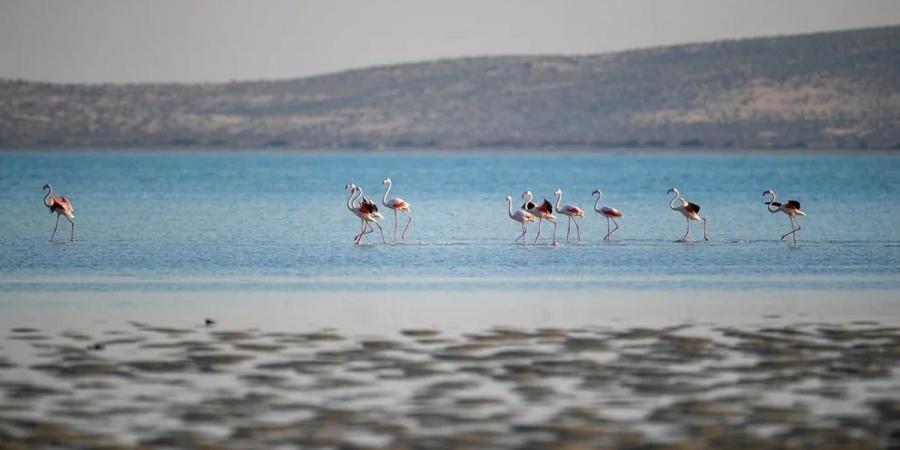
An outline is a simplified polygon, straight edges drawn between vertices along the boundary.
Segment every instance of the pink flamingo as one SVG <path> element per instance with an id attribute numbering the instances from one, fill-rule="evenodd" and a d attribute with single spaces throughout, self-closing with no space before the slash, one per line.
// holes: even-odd
<path id="1" fill-rule="evenodd" d="M 704 240 L 708 241 L 706 226 L 707 224 L 707 219 L 699 215 L 700 206 L 694 203 L 689 202 L 686 198 L 683 198 L 677 188 L 672 187 L 666 193 L 674 193 L 675 195 L 670 203 L 670 208 L 673 210 L 678 211 L 687 219 L 687 231 L 680 241 L 686 241 L 690 233 L 690 226 L 691 220 L 702 221 L 703 223 Z M 676 207 L 674 203 L 680 199 L 680 206 Z"/>
<path id="2" fill-rule="evenodd" d="M 71 230 L 70 241 L 74 241 L 74 207 L 67 197 L 63 196 L 57 197 L 52 195 L 53 189 L 50 184 L 46 184 L 42 189 L 47 191 L 44 197 L 44 203 L 46 207 L 48 207 L 50 213 L 56 213 L 57 217 L 56 224 L 49 240 L 52 241 L 53 238 L 58 227 L 60 216 L 65 216 L 71 225 Z"/>
<path id="3" fill-rule="evenodd" d="M 780 239 L 784 240 L 788 235 L 792 235 L 794 247 L 797 245 L 796 238 L 796 232 L 801 230 L 797 216 L 805 216 L 806 214 L 800 208 L 800 203 L 795 200 L 789 200 L 783 204 L 776 201 L 776 194 L 772 189 L 768 189 L 763 194 L 763 196 L 770 195 L 771 199 L 766 202 L 768 211 L 771 213 L 783 212 L 788 216 L 791 223 L 792 231 L 785 234 Z M 794 228 L 795 222 L 796 220 L 796 228 Z"/>
<path id="4" fill-rule="evenodd" d="M 359 246 L 362 242 L 363 235 L 374 231 L 371 225 L 374 223 L 380 229 L 383 242 L 386 243 L 383 233 L 383 229 L 377 220 L 384 217 L 377 211 L 377 205 L 369 198 L 363 197 L 363 192 L 362 188 L 352 183 L 345 185 L 345 189 L 351 189 L 351 194 L 348 198 L 347 205 L 348 209 L 361 219 L 362 225 L 360 233 L 355 236 L 354 241 Z M 356 204 L 355 200 L 361 200 Z"/>
<path id="5" fill-rule="evenodd" d="M 513 242 L 518 242 L 521 238 L 526 246 L 528 242 L 523 239 L 525 236 L 527 232 L 526 222 L 534 222 L 538 219 L 532 214 L 527 211 L 519 209 L 520 210 L 512 211 L 512 196 L 507 196 L 508 204 L 508 213 L 510 218 L 521 223 L 522 225 L 522 233 Z"/>
<path id="6" fill-rule="evenodd" d="M 526 200 L 522 207 L 522 208 L 538 218 L 539 228 L 533 244 L 536 244 L 540 236 L 542 227 L 542 220 L 546 219 L 547 220 L 554 224 L 554 230 L 552 242 L 552 245 L 557 245 L 556 236 L 556 226 L 557 228 L 556 216 L 552 215 L 553 208 L 549 201 L 545 199 L 541 205 L 537 205 L 532 201 L 533 195 L 530 190 L 522 193 L 522 198 Z"/>
<path id="7" fill-rule="evenodd" d="M 598 209 L 598 205 L 603 195 L 601 189 L 597 189 L 591 193 L 597 196 L 593 209 L 598 213 L 606 217 L 608 227 L 608 231 L 603 240 L 609 240 L 611 234 L 619 229 L 619 226 L 615 219 L 618 218 L 620 219 L 624 217 L 623 213 L 613 207 L 605 206 Z M 610 220 L 615 225 L 614 229 L 610 230 Z"/>
<path id="8" fill-rule="evenodd" d="M 585 217 L 584 211 L 580 208 L 576 206 L 567 204 L 560 207 L 561 200 L 563 195 L 561 189 L 557 189 L 554 194 L 556 197 L 556 209 L 558 213 L 568 216 L 567 236 L 566 241 L 568 242 L 570 234 L 571 225 L 574 220 L 578 238 L 578 242 L 581 242 L 580 233 L 580 227 L 575 217 Z"/>
<path id="9" fill-rule="evenodd" d="M 401 235 L 401 239 L 405 239 L 405 235 L 412 221 L 410 204 L 401 198 L 391 198 L 389 201 L 387 197 L 392 185 L 392 181 L 389 177 L 382 181 L 387 187 L 383 197 L 383 205 L 394 210 L 395 216 L 395 221 L 393 233 L 393 240 L 396 241 L 397 226 L 398 226 L 397 214 L 398 210 L 404 213 L 408 217 L 408 221 Z"/>

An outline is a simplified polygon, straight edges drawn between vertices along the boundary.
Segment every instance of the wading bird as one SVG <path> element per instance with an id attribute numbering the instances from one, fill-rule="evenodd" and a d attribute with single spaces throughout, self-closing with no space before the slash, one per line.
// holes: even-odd
<path id="1" fill-rule="evenodd" d="M 578 242 L 581 242 L 580 231 L 580 227 L 575 217 L 585 217 L 584 211 L 580 208 L 576 206 L 567 204 L 560 206 L 561 200 L 563 195 L 561 189 L 557 189 L 554 194 L 556 197 L 556 209 L 559 214 L 566 215 L 568 218 L 567 235 L 566 239 L 568 243 L 570 233 L 571 225 L 574 220 L 578 238 Z"/>
<path id="2" fill-rule="evenodd" d="M 537 234 L 533 244 L 536 244 L 540 236 L 542 228 L 542 220 L 546 219 L 547 220 L 554 224 L 554 230 L 552 242 L 552 245 L 557 245 L 556 238 L 556 229 L 557 225 L 556 218 L 552 213 L 553 208 L 550 202 L 545 199 L 541 205 L 536 205 L 533 201 L 533 194 L 529 191 L 524 191 L 521 198 L 525 199 L 525 203 L 522 205 L 522 209 L 537 217 L 539 225 Z"/>
<path id="3" fill-rule="evenodd" d="M 527 245 L 527 242 L 524 238 L 527 232 L 526 222 L 534 222 L 538 219 L 532 214 L 527 211 L 521 209 L 513 211 L 512 208 L 512 196 L 507 196 L 508 204 L 508 214 L 511 219 L 520 222 L 522 225 L 522 233 L 513 241 L 516 242 L 523 238 L 523 244 Z"/>
<path id="4" fill-rule="evenodd" d="M 614 220 L 617 218 L 621 219 L 625 216 L 617 209 L 612 207 L 606 206 L 598 208 L 598 205 L 603 195 L 601 190 L 597 189 L 591 193 L 597 196 L 594 206 L 594 211 L 606 217 L 608 227 L 608 231 L 603 240 L 609 240 L 611 234 L 619 229 L 619 224 Z M 615 225 L 614 229 L 610 230 L 610 220 Z"/>
<path id="5" fill-rule="evenodd" d="M 687 219 L 687 231 L 680 241 L 686 241 L 690 233 L 690 224 L 691 220 L 702 221 L 703 223 L 704 240 L 708 241 L 706 226 L 707 222 L 707 219 L 699 215 L 700 206 L 694 203 L 689 202 L 686 198 L 682 198 L 681 193 L 674 187 L 667 191 L 667 193 L 674 193 L 675 197 L 670 201 L 670 207 L 672 210 L 679 211 Z M 680 205 L 676 207 L 675 203 L 680 200 Z"/>
<path id="6" fill-rule="evenodd" d="M 354 241 L 357 244 L 361 244 L 363 235 L 374 231 L 374 228 L 370 225 L 374 223 L 380 230 L 383 242 L 386 243 L 381 225 L 377 223 L 377 220 L 384 217 L 377 211 L 377 205 L 370 198 L 364 197 L 362 188 L 352 183 L 345 185 L 345 189 L 351 189 L 351 193 L 348 199 L 347 204 L 348 209 L 360 218 L 362 223 L 362 227 L 360 233 L 355 236 Z M 354 200 L 360 200 L 357 204 Z"/>
<path id="7" fill-rule="evenodd" d="M 763 194 L 763 196 L 771 195 L 771 199 L 765 203 L 769 212 L 774 214 L 780 211 L 784 213 L 788 216 L 791 223 L 792 231 L 785 234 L 780 238 L 783 240 L 789 235 L 793 235 L 793 244 L 797 246 L 796 237 L 796 232 L 801 230 L 798 219 L 795 219 L 796 216 L 803 216 L 807 215 L 800 209 L 800 203 L 795 200 L 788 200 L 786 203 L 776 202 L 776 194 L 772 189 L 768 189 Z M 793 227 L 796 223 L 796 228 Z"/>
<path id="8" fill-rule="evenodd" d="M 49 240 L 52 241 L 53 238 L 58 227 L 60 216 L 65 216 L 71 225 L 71 230 L 70 241 L 74 241 L 74 208 L 68 198 L 64 196 L 57 197 L 53 195 L 53 187 L 49 184 L 43 185 L 43 190 L 47 191 L 43 200 L 46 207 L 48 207 L 50 213 L 57 213 L 57 218 L 53 231 Z"/>
<path id="9" fill-rule="evenodd" d="M 393 233 L 393 240 L 396 241 L 396 236 L 398 224 L 398 219 L 397 214 L 398 210 L 408 217 L 407 223 L 401 235 L 401 239 L 405 239 L 405 235 L 412 221 L 410 204 L 401 198 L 392 198 L 388 200 L 387 196 L 392 186 L 392 181 L 390 178 L 386 178 L 382 183 L 387 185 L 387 189 L 385 190 L 383 198 L 383 206 L 393 209 L 395 216 L 395 221 Z"/>

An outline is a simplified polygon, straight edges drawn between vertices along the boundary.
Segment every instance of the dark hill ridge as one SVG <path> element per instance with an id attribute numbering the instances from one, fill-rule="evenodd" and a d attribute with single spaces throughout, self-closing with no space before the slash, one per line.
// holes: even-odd
<path id="1" fill-rule="evenodd" d="M 676 46 L 588 56 L 537 56 L 468 58 L 371 68 L 293 80 L 190 84 L 70 85 L 0 80 L 0 146 L 7 148 L 48 147 L 164 147 L 179 146 L 319 148 L 342 147 L 431 147 L 530 146 L 770 148 L 900 148 L 900 25 L 882 28 Z"/>

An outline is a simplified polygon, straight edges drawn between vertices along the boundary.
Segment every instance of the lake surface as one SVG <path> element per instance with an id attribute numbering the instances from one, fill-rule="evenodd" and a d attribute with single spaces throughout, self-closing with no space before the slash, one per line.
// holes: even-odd
<path id="1" fill-rule="evenodd" d="M 234 152 L 6 152 L 0 156 L 0 289 L 8 292 L 74 290 L 296 290 L 439 289 L 443 290 L 662 289 L 900 289 L 900 157 L 892 155 L 715 154 L 486 152 L 414 153 L 350 152 L 332 153 Z M 563 245 L 549 246 L 551 227 L 545 225 L 540 246 L 513 245 L 521 226 L 507 217 L 506 195 L 517 200 L 525 189 L 550 200 L 557 186 L 565 192 L 563 203 L 577 204 L 589 212 L 582 224 L 582 243 L 565 242 L 565 217 L 557 234 Z M 352 244 L 361 222 L 346 209 L 345 183 L 355 182 L 380 201 L 385 176 L 394 179 L 392 194 L 411 202 L 414 218 L 407 241 L 399 245 L 383 245 L 376 234 L 367 235 L 362 248 Z M 686 221 L 670 208 L 666 189 L 676 186 L 709 217 L 710 242 L 680 243 Z M 778 238 L 791 229 L 786 215 L 767 213 L 761 193 L 768 187 L 777 190 L 780 200 L 799 199 L 805 211 L 797 249 Z M 41 186 L 48 182 L 75 204 L 76 241 L 68 244 L 69 226 L 63 219 L 54 242 L 47 243 L 55 219 L 42 204 Z M 593 189 L 604 190 L 602 205 L 616 206 L 626 215 L 612 242 L 603 242 L 607 221 L 591 211 Z M 394 215 L 385 212 L 386 235 L 389 240 Z M 702 228 L 695 222 L 693 238 L 702 239 Z"/>

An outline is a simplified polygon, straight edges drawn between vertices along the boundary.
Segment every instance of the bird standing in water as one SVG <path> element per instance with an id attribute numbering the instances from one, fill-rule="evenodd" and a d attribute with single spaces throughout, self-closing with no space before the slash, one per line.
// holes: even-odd
<path id="1" fill-rule="evenodd" d="M 558 213 L 568 216 L 567 236 L 566 239 L 568 243 L 570 233 L 571 225 L 574 220 L 578 239 L 578 242 L 581 242 L 580 231 L 580 227 L 577 221 L 576 217 L 585 217 L 584 211 L 579 207 L 567 204 L 561 206 L 562 193 L 561 189 L 557 189 L 554 194 L 556 197 L 556 209 Z"/>
<path id="2" fill-rule="evenodd" d="M 382 182 L 388 186 L 384 193 L 383 200 L 383 205 L 394 210 L 395 216 L 395 221 L 393 233 L 393 240 L 396 241 L 396 236 L 398 224 L 397 212 L 400 211 L 409 218 L 400 238 L 405 240 L 405 235 L 412 221 L 411 211 L 409 203 L 401 198 L 394 198 L 388 199 L 387 197 L 392 185 L 392 181 L 389 177 Z"/>
<path id="3" fill-rule="evenodd" d="M 625 216 L 617 209 L 612 207 L 606 206 L 598 208 L 599 203 L 603 195 L 601 190 L 597 189 L 591 193 L 597 196 L 597 200 L 595 201 L 594 208 L 595 212 L 600 214 L 607 218 L 608 231 L 603 240 L 608 240 L 611 234 L 619 229 L 619 224 L 614 220 L 617 218 L 621 219 Z M 615 225 L 614 229 L 610 230 L 610 220 Z"/>
<path id="4" fill-rule="evenodd" d="M 556 238 L 556 229 L 557 225 L 556 218 L 552 213 L 553 208 L 549 201 L 545 199 L 541 205 L 536 205 L 533 201 L 533 195 L 531 191 L 526 191 L 521 195 L 525 202 L 522 206 L 522 209 L 537 217 L 539 225 L 538 231 L 533 244 L 536 244 L 540 236 L 542 228 L 542 220 L 546 219 L 547 220 L 554 224 L 554 230 L 552 242 L 552 245 L 557 245 Z"/>
<path id="5" fill-rule="evenodd" d="M 789 200 L 785 203 L 776 202 L 776 194 L 771 188 L 763 192 L 763 196 L 771 196 L 771 199 L 765 203 L 769 212 L 772 213 L 782 212 L 788 216 L 791 223 L 792 231 L 785 234 L 780 238 L 783 240 L 789 235 L 793 236 L 793 245 L 797 246 L 796 233 L 801 230 L 797 216 L 805 216 L 806 214 L 801 210 L 799 201 L 793 200 Z M 796 223 L 796 228 L 793 227 Z"/>
<path id="6" fill-rule="evenodd" d="M 707 231 L 706 229 L 707 219 L 699 215 L 700 206 L 694 203 L 689 202 L 686 198 L 683 198 L 677 188 L 673 187 L 666 192 L 669 193 L 674 193 L 675 197 L 670 201 L 670 207 L 672 210 L 679 211 L 687 219 L 687 227 L 685 235 L 680 240 L 686 242 L 688 237 L 690 234 L 690 224 L 692 220 L 703 222 L 703 226 L 704 240 L 708 241 Z M 680 200 L 680 205 L 676 207 L 675 203 Z"/>
<path id="7" fill-rule="evenodd" d="M 351 193 L 347 201 L 347 206 L 349 210 L 362 220 L 362 230 L 354 237 L 354 243 L 358 245 L 362 244 L 362 239 L 363 235 L 374 231 L 371 225 L 374 223 L 380 229 L 383 242 L 386 243 L 381 225 L 376 221 L 384 217 L 378 212 L 377 205 L 369 198 L 363 196 L 363 189 L 352 183 L 345 185 L 345 189 L 350 189 Z M 355 202 L 360 199 L 359 203 Z"/>
<path id="8" fill-rule="evenodd" d="M 524 238 L 527 233 L 527 229 L 526 222 L 534 222 L 538 220 L 534 215 L 522 209 L 514 211 L 512 209 L 512 196 L 507 196 L 508 204 L 508 214 L 511 219 L 520 222 L 522 225 L 522 233 L 513 241 L 517 243 L 519 239 L 523 239 L 523 244 L 527 245 L 527 241 L 522 238 Z"/>
<path id="9" fill-rule="evenodd" d="M 43 186 L 43 190 L 47 191 L 44 197 L 44 203 L 46 207 L 48 207 L 50 213 L 57 213 L 57 219 L 53 231 L 49 240 L 52 241 L 53 238 L 58 227 L 60 216 L 65 216 L 71 225 L 70 241 L 74 241 L 74 207 L 67 197 L 63 196 L 57 197 L 53 195 L 53 188 L 49 183 Z"/>

